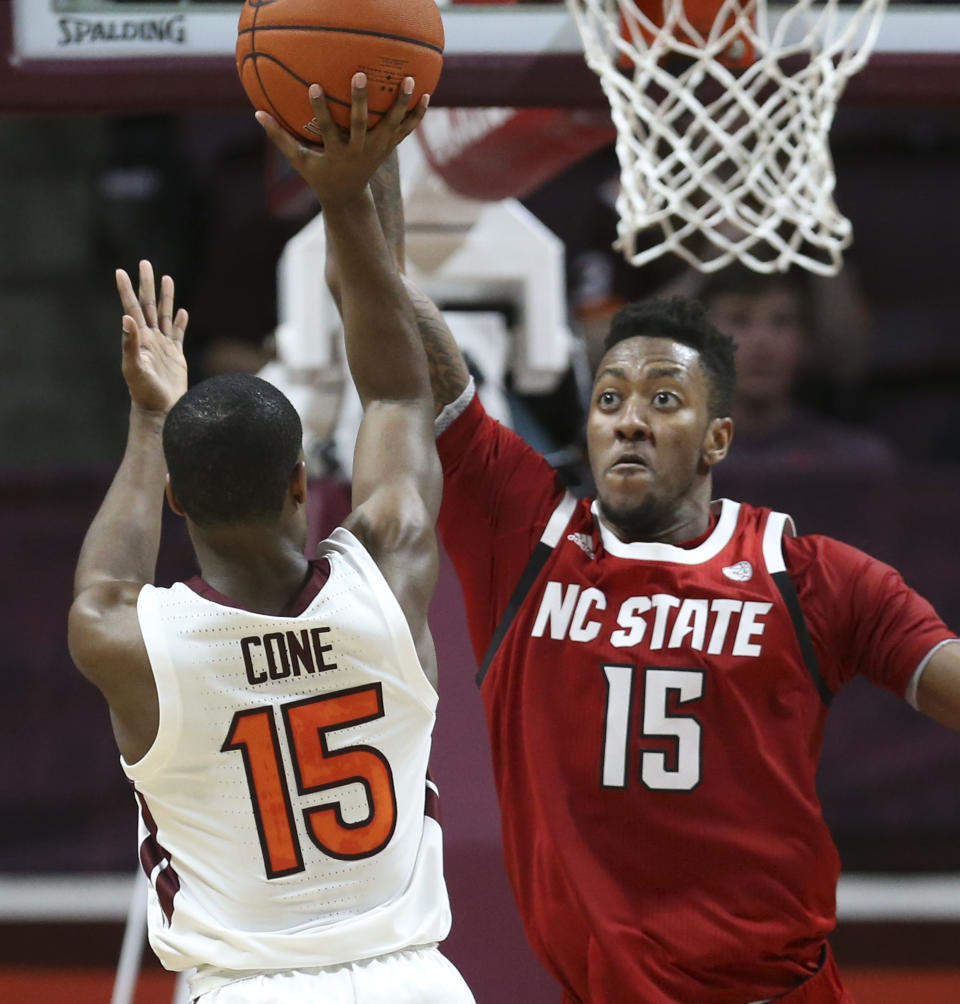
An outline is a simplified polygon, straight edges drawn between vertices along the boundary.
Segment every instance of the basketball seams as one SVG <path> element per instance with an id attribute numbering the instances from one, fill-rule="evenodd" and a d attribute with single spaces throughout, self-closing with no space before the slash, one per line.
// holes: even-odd
<path id="1" fill-rule="evenodd" d="M 261 76 L 258 64 L 258 58 L 253 59 L 253 69 L 262 94 L 269 106 L 273 116 L 284 128 L 293 133 L 300 132 L 293 127 L 280 112 L 273 101 Z M 243 57 L 241 65 L 241 80 L 242 78 L 242 68 L 251 56 L 267 55 L 256 52 L 256 39 L 257 19 L 263 3 L 256 3 L 255 7 L 252 25 L 250 29 L 244 29 L 242 33 L 250 32 L 251 53 Z M 275 61 L 289 73 L 288 68 L 278 60 Z M 251 6 L 254 6 L 253 0 L 250 0 Z"/>
<path id="2" fill-rule="evenodd" d="M 261 59 L 269 61 L 284 71 L 300 83 L 308 86 L 309 82 L 305 80 L 277 57 L 265 52 L 252 51 L 243 56 L 240 64 L 241 68 L 250 60 L 254 60 L 254 68 L 264 99 L 270 104 L 274 118 L 289 131 L 299 134 L 299 130 L 294 129 L 282 116 L 276 109 L 265 84 L 256 65 L 257 61 Z M 351 108 L 351 102 L 343 100 L 325 92 L 324 97 L 328 101 L 348 109 Z M 381 111 L 373 108 L 368 108 L 368 114 L 380 117 L 386 114 L 386 110 Z"/>
<path id="3" fill-rule="evenodd" d="M 238 26 L 236 55 L 237 71 L 253 105 L 270 113 L 285 130 L 307 143 L 317 142 L 308 125 L 300 128 L 293 122 L 307 122 L 312 114 L 306 92 L 310 82 L 322 85 L 334 121 L 342 128 L 349 128 L 351 103 L 349 81 L 358 70 L 368 73 L 372 102 L 390 101 L 402 76 L 411 76 L 418 82 L 413 95 L 414 103 L 435 86 L 443 63 L 443 25 L 434 0 L 367 0 L 362 6 L 351 0 L 246 0 Z M 372 127 L 389 112 L 389 107 L 368 107 L 368 127 Z"/>
<path id="4" fill-rule="evenodd" d="M 255 32 L 266 33 L 277 31 L 322 32 L 346 34 L 384 39 L 390 41 L 396 41 L 427 49 L 441 55 L 444 53 L 442 47 L 423 40 L 390 33 L 371 30 L 337 26 L 311 25 L 276 25 L 256 26 L 256 14 L 252 27 L 240 29 L 237 35 L 242 35 Z"/>

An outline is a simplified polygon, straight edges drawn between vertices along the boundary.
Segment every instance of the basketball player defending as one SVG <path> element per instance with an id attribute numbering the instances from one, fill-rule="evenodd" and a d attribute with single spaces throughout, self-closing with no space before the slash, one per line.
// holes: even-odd
<path id="1" fill-rule="evenodd" d="M 456 344 L 431 301 L 413 290 L 435 396 L 445 488 L 439 528 L 463 588 L 492 744 L 507 868 L 531 945 L 564 988 L 567 1003 L 596 1004 L 848 1004 L 829 947 L 840 861 L 818 807 L 815 776 L 826 712 L 834 691 L 860 673 L 948 725 L 960 728 L 960 646 L 926 601 L 908 588 L 895 570 L 832 538 L 795 535 L 789 516 L 729 500 L 711 503 L 711 472 L 731 447 L 735 373 L 732 341 L 712 326 L 697 303 L 681 299 L 630 304 L 614 318 L 594 382 L 586 432 L 597 500 L 572 498 L 543 458 L 485 413 Z M 399 256 L 403 222 L 398 188 L 384 169 L 373 182 L 383 224 Z M 329 269 L 332 288 L 343 282 Z"/>
<path id="2" fill-rule="evenodd" d="M 436 950 L 450 926 L 434 790 L 426 772 L 437 696 L 435 656 L 426 618 L 438 566 L 434 524 L 442 493 L 427 367 L 410 304 L 381 233 L 367 182 L 380 161 L 420 122 L 426 105 L 409 112 L 410 79 L 382 123 L 368 133 L 363 77 L 355 82 L 350 138 L 341 137 L 317 88 L 311 96 L 326 152 L 302 148 L 266 116 L 260 122 L 317 192 L 340 265 L 348 361 L 365 409 L 354 463 L 353 512 L 308 561 L 305 557 L 307 487 L 299 417 L 282 393 L 253 376 L 218 376 L 189 390 L 182 346 L 188 315 L 174 309 L 174 282 L 164 276 L 156 303 L 152 266 L 141 263 L 138 298 L 125 272 L 116 273 L 123 310 L 123 373 L 131 395 L 129 438 L 122 464 L 85 540 L 77 569 L 69 637 L 73 658 L 107 698 L 120 753 L 140 806 L 140 860 L 150 880 L 149 930 L 152 947 L 168 969 L 194 970 L 190 992 L 203 1004 L 349 1004 L 473 1002 L 460 973 Z M 202 577 L 163 590 L 152 586 L 166 473 L 170 506 L 186 517 Z"/>

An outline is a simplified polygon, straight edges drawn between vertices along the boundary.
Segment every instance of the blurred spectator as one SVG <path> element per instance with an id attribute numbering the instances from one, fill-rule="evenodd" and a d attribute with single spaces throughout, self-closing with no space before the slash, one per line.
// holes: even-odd
<path id="1" fill-rule="evenodd" d="M 734 413 L 735 441 L 724 467 L 729 474 L 773 466 L 777 472 L 805 473 L 826 468 L 869 471 L 873 473 L 889 472 L 896 464 L 895 454 L 886 441 L 870 430 L 826 417 L 800 401 L 798 391 L 812 355 L 812 301 L 807 274 L 795 272 L 771 275 L 759 274 L 738 264 L 704 278 L 697 293 L 717 327 L 733 336 L 737 344 L 737 393 Z"/>

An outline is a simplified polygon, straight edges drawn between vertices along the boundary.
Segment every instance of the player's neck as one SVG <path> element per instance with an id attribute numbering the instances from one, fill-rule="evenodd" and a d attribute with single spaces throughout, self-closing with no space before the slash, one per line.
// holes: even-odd
<path id="1" fill-rule="evenodd" d="M 267 614 L 275 614 L 284 609 L 302 586 L 309 573 L 309 564 L 300 545 L 289 535 L 232 529 L 213 533 L 192 529 L 191 536 L 203 580 L 215 590 L 245 609 Z"/>

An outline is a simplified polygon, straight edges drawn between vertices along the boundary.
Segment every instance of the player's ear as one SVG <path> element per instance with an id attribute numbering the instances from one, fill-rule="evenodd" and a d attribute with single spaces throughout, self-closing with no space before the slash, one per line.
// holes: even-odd
<path id="1" fill-rule="evenodd" d="M 185 518 L 186 514 L 173 491 L 169 475 L 167 473 L 165 481 L 165 492 L 168 503 L 173 512 Z"/>
<path id="2" fill-rule="evenodd" d="M 306 503 L 308 490 L 308 484 L 306 464 L 302 456 L 295 466 L 291 475 L 290 489 L 292 498 L 297 504 L 302 505 Z"/>
<path id="3" fill-rule="evenodd" d="M 734 429 L 733 420 L 728 417 L 719 417 L 711 420 L 708 426 L 703 442 L 701 452 L 701 460 L 706 467 L 710 468 L 723 460 L 726 456 L 732 441 Z"/>

